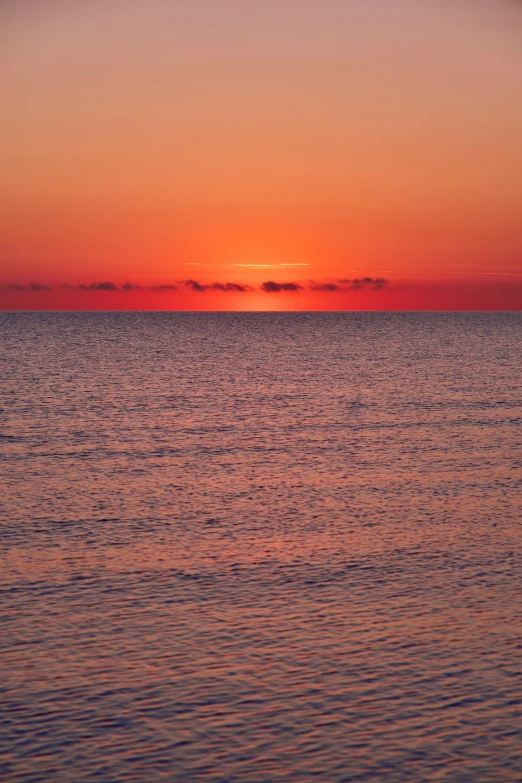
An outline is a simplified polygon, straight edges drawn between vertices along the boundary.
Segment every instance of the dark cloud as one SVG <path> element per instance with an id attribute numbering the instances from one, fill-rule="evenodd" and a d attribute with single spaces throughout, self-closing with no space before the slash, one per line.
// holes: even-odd
<path id="1" fill-rule="evenodd" d="M 87 284 L 83 283 L 75 284 L 63 283 L 56 287 L 60 289 L 87 291 L 106 291 L 113 292 L 146 291 L 164 292 L 177 291 L 182 285 L 196 292 L 212 291 L 229 292 L 247 292 L 255 290 L 251 285 L 228 282 L 215 282 L 211 284 L 202 284 L 195 280 L 188 280 L 178 284 L 172 283 L 159 284 L 152 286 L 143 286 L 126 281 L 121 287 L 110 281 Z M 51 287 L 40 283 L 22 284 L 13 283 L 3 287 L 21 291 L 50 291 Z"/>
<path id="2" fill-rule="evenodd" d="M 119 287 L 115 284 L 111 282 L 101 282 L 103 283 L 79 284 L 72 284 L 64 283 L 59 286 L 60 288 L 70 290 L 95 291 L 101 290 L 102 291 L 120 291 Z M 120 290 L 130 290 L 135 287 L 131 283 L 126 283 Z"/>
<path id="3" fill-rule="evenodd" d="M 226 282 L 228 283 L 214 283 L 209 287 L 213 290 L 228 292 L 246 292 L 254 290 L 251 286 L 241 284 Z"/>
<path id="4" fill-rule="evenodd" d="M 294 282 L 290 282 L 280 283 L 273 281 L 266 281 L 260 286 L 260 290 L 270 293 L 275 292 L 288 291 L 292 291 L 294 292 L 302 290 L 302 286 Z"/>
<path id="5" fill-rule="evenodd" d="M 310 290 L 320 292 L 336 292 L 346 290 L 339 285 L 335 283 L 328 283 L 320 284 L 312 282 L 310 285 Z"/>
<path id="6" fill-rule="evenodd" d="M 188 280 L 184 282 L 185 286 L 196 292 L 203 292 L 209 290 L 227 292 L 245 292 L 253 290 L 251 286 L 229 282 L 223 283 L 216 282 L 211 284 L 202 284 L 194 280 Z"/>
<path id="7" fill-rule="evenodd" d="M 348 288 L 343 290 L 360 290 L 364 289 L 381 290 L 388 285 L 389 281 L 383 278 L 363 277 L 365 278 L 345 279 L 341 279 L 337 282 L 341 285 L 348 286 Z"/>
<path id="8" fill-rule="evenodd" d="M 146 287 L 126 281 L 121 287 L 110 281 L 87 284 L 61 284 L 58 288 L 72 290 L 117 292 L 142 291 L 146 290 L 158 292 L 178 291 L 181 285 L 195 292 L 215 291 L 220 292 L 238 292 L 243 293 L 255 290 L 251 285 L 229 282 L 216 282 L 209 284 L 201 283 L 193 279 L 189 279 L 182 282 L 161 284 Z M 308 280 L 307 284 L 309 291 L 332 293 L 365 290 L 371 290 L 378 291 L 384 289 L 389 285 L 389 281 L 384 278 L 376 277 L 365 277 L 352 279 L 339 279 L 335 281 L 323 282 Z M 270 280 L 262 283 L 259 290 L 269 293 L 290 292 L 299 292 L 305 289 L 302 284 L 295 282 L 278 282 Z M 8 284 L 9 289 L 22 291 L 50 291 L 52 287 L 36 282 L 28 284 Z"/>
<path id="9" fill-rule="evenodd" d="M 383 278 L 376 278 L 366 277 L 359 279 L 342 279 L 335 282 L 328 282 L 322 283 L 311 280 L 309 283 L 309 291 L 334 293 L 352 290 L 359 290 L 367 288 L 371 288 L 378 291 L 387 285 L 388 281 Z M 304 287 L 297 283 L 279 283 L 272 281 L 268 281 L 262 284 L 261 289 L 266 292 L 295 291 L 302 291 Z"/>
<path id="10" fill-rule="evenodd" d="M 21 284 L 10 284 L 8 287 L 15 290 L 26 291 L 36 291 L 38 292 L 43 291 L 47 291 L 51 290 L 49 286 L 36 282 L 25 285 Z"/>
<path id="11" fill-rule="evenodd" d="M 115 291 L 119 290 L 118 286 L 111 282 L 102 282 L 100 283 L 93 283 L 89 285 L 81 284 L 77 287 L 82 290 L 101 291 Z"/>
<path id="12" fill-rule="evenodd" d="M 202 292 L 206 290 L 208 286 L 203 285 L 198 282 L 194 280 L 186 280 L 184 284 L 185 284 L 185 286 L 197 292 Z"/>

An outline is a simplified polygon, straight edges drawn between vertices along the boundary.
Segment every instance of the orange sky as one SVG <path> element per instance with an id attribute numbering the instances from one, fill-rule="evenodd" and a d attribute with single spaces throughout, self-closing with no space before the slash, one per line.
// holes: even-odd
<path id="1" fill-rule="evenodd" d="M 320 0 L 147 0 L 4 0 L 0 6 L 0 88 L 4 110 L 0 130 L 0 308 L 317 309 L 411 308 L 520 309 L 522 301 L 522 4 L 505 0 Z M 268 281 L 296 284 L 296 291 L 262 290 Z M 219 289 L 230 282 L 249 290 L 228 292 Z M 119 290 L 99 290 L 99 283 L 110 283 Z M 194 290 L 186 281 L 196 280 L 204 290 Z M 359 284 L 364 277 L 387 282 Z"/>

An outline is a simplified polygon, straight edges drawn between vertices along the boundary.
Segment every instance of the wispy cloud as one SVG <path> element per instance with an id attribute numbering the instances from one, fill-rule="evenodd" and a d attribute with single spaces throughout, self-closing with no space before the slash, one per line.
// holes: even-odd
<path id="1" fill-rule="evenodd" d="M 305 267 L 310 265 L 307 263 L 235 263 L 231 266 L 238 267 L 261 268 L 271 268 L 294 267 Z"/>
<path id="2" fill-rule="evenodd" d="M 379 277 L 375 278 L 371 277 L 362 277 L 364 278 L 344 279 L 339 280 L 338 283 L 347 287 L 343 290 L 348 290 L 357 291 L 365 289 L 380 290 L 388 286 L 389 282 L 387 279 Z"/>
<path id="3" fill-rule="evenodd" d="M 470 276 L 474 277 L 479 276 L 511 277 L 517 277 L 522 276 L 522 270 L 515 270 L 511 271 L 503 271 L 499 270 L 483 271 L 475 270 L 477 271 L 450 271 L 445 273 L 454 276 Z"/>
<path id="4" fill-rule="evenodd" d="M 27 291 L 49 291 L 50 287 L 46 285 L 36 282 L 28 284 L 9 284 L 7 287 L 14 290 Z"/>
<path id="5" fill-rule="evenodd" d="M 309 281 L 309 289 L 313 291 L 335 293 L 339 292 L 358 291 L 367 289 L 374 290 L 381 290 L 387 287 L 390 283 L 387 279 L 379 277 L 363 277 L 365 278 L 342 279 L 326 282 Z"/>
<path id="6" fill-rule="evenodd" d="M 332 292 L 330 293 L 346 290 L 346 289 L 339 285 L 335 283 L 317 283 L 311 282 L 309 286 L 309 290 L 320 292 Z"/>
<path id="7" fill-rule="evenodd" d="M 109 291 L 115 291 L 119 290 L 118 286 L 112 282 L 103 282 L 99 283 L 93 283 L 89 285 L 82 284 L 78 285 L 78 288 L 84 290 Z"/>

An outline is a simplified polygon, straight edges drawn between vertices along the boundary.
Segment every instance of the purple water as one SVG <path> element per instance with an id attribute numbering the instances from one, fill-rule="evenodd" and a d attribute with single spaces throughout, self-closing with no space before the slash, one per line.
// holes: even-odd
<path id="1" fill-rule="evenodd" d="M 492 783 L 522 780 L 521 487 L 522 449 L 522 314 L 178 313 L 4 313 L 0 315 L 0 583 L 1 646 L 0 778 L 7 783 L 66 782 L 338 783 L 342 781 Z"/>

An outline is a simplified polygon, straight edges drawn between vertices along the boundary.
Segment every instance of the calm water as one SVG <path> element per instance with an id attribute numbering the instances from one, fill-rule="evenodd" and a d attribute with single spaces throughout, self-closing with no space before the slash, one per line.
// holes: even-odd
<path id="1" fill-rule="evenodd" d="M 461 781 L 476 783 L 522 780 L 521 487 L 522 449 L 522 315 L 512 314 L 10 314 L 0 314 L 1 642 L 0 778 L 4 781 L 225 783 Z"/>

